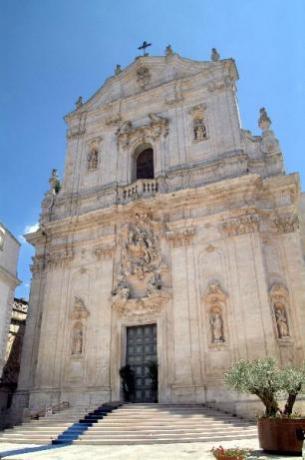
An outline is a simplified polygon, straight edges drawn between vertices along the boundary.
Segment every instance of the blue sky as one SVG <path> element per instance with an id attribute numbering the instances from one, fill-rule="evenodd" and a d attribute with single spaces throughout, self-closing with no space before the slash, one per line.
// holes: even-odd
<path id="1" fill-rule="evenodd" d="M 305 85 L 305 0 L 299 0 L 166 0 L 129 0 L 0 0 L 0 48 L 1 58 L 0 89 L 0 146 L 1 158 L 0 181 L 0 220 L 18 237 L 38 221 L 40 203 L 47 188 L 50 171 L 54 166 L 62 174 L 65 155 L 65 124 L 62 117 L 71 110 L 79 94 L 86 99 L 101 86 L 105 79 L 112 74 L 116 64 L 127 65 L 138 55 L 137 47 L 144 39 L 152 42 L 151 55 L 162 55 L 168 43 L 182 56 L 199 60 L 209 60 L 211 47 L 216 47 L 224 58 L 232 57 L 236 60 L 240 76 L 238 96 L 243 127 L 259 134 L 257 126 L 258 111 L 261 106 L 266 107 L 273 122 L 273 128 L 281 143 L 287 172 L 299 171 L 305 185 L 304 137 Z M 24 284 L 15 291 L 18 296 L 28 297 L 30 280 L 29 264 L 33 250 L 24 241 L 21 248 L 18 273 Z"/>

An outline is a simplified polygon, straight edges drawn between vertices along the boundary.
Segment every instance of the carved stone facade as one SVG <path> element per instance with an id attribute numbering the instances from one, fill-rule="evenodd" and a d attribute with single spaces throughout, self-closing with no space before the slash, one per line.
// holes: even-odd
<path id="1" fill-rule="evenodd" d="M 223 373 L 234 360 L 273 356 L 284 365 L 288 362 L 300 363 L 305 359 L 304 340 L 305 271 L 304 262 L 305 234 L 300 210 L 301 196 L 298 174 L 285 175 L 279 143 L 270 128 L 271 121 L 266 109 L 261 109 L 259 117 L 260 136 L 241 129 L 236 101 L 237 70 L 233 59 L 221 59 L 216 49 L 212 53 L 212 60 L 199 62 L 185 59 L 167 47 L 166 55 L 162 57 L 141 56 L 125 69 L 120 67 L 95 95 L 65 117 L 68 127 L 67 157 L 64 176 L 58 187 L 52 183 L 43 203 L 39 231 L 26 237 L 35 247 L 30 305 L 18 392 L 13 403 L 16 414 L 24 406 L 35 410 L 63 399 L 73 405 L 96 407 L 101 402 L 122 398 L 119 368 L 127 363 L 128 327 L 153 326 L 157 332 L 158 398 L 160 402 L 213 402 L 241 413 L 249 411 L 252 403 L 228 392 L 223 386 Z M 137 359 L 148 360 L 143 342 Z M 138 160 L 144 152 L 147 163 L 138 168 Z M 97 162 L 88 157 L 92 149 L 98 152 Z"/>

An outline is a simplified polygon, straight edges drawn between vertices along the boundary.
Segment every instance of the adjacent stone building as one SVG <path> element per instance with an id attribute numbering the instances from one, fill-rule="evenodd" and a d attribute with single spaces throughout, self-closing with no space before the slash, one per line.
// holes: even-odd
<path id="1" fill-rule="evenodd" d="M 20 283 L 17 277 L 17 267 L 20 245 L 20 244 L 4 225 L 0 223 L 0 379 L 2 374 L 5 358 L 7 341 L 11 317 L 15 289 Z"/>
<path id="2" fill-rule="evenodd" d="M 298 173 L 285 175 L 280 145 L 271 128 L 271 122 L 265 109 L 261 109 L 258 123 L 262 134 L 258 136 L 241 128 L 236 99 L 237 68 L 233 59 L 221 59 L 214 49 L 211 61 L 200 62 L 182 58 L 168 47 L 164 57 L 141 56 L 123 70 L 118 65 L 115 73 L 85 104 L 80 97 L 75 111 L 67 115 L 67 151 L 64 178 L 61 185 L 54 169 L 50 181 L 50 189 L 43 200 L 40 229 L 26 238 L 37 248 L 32 267 L 33 278 L 18 392 L 15 398 L 15 408 L 38 408 L 68 400 L 71 405 L 96 405 L 104 401 L 122 399 L 119 369 L 129 363 L 136 374 L 135 401 L 150 401 L 154 398 L 150 373 L 151 363 L 158 363 L 158 402 L 209 402 L 238 404 L 238 398 L 223 387 L 223 373 L 236 359 L 275 356 L 282 364 L 299 363 L 304 360 L 305 296 L 305 274 L 299 215 L 300 186 Z"/>
<path id="3" fill-rule="evenodd" d="M 4 361 L 5 362 L 1 378 L 0 379 L 0 428 L 9 424 L 9 410 L 11 406 L 13 395 L 16 390 L 17 386 L 20 367 L 20 361 L 27 313 L 28 307 L 28 302 L 21 298 L 14 298 L 8 336 Z"/>

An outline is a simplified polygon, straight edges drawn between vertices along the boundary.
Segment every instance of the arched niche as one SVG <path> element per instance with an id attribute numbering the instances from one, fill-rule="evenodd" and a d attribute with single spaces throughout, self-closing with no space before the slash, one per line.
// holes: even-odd
<path id="1" fill-rule="evenodd" d="M 133 173 L 132 171 L 133 180 L 144 179 L 154 179 L 154 152 L 151 144 L 146 143 L 142 144 L 136 148 L 133 157 Z"/>

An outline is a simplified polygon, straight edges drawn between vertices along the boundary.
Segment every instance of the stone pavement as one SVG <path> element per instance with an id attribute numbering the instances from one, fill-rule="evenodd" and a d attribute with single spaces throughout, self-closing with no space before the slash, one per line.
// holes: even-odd
<path id="1" fill-rule="evenodd" d="M 281 458 L 290 459 L 294 459 L 299 457 L 285 457 L 266 455 L 260 450 L 256 439 L 248 439 L 250 440 L 228 441 L 221 443 L 185 443 L 126 446 L 122 445 L 118 446 L 94 446 L 82 445 L 56 446 L 35 446 L 15 444 L 0 444 L 0 458 L 10 460 L 34 460 L 38 459 L 47 460 L 113 460 L 180 460 L 188 459 L 195 460 L 201 460 L 205 459 L 210 460 L 214 458 L 210 452 L 212 447 L 221 444 L 225 447 L 236 447 L 253 449 L 254 451 L 251 456 L 263 460 L 263 458 L 271 458 L 275 460 Z"/>

